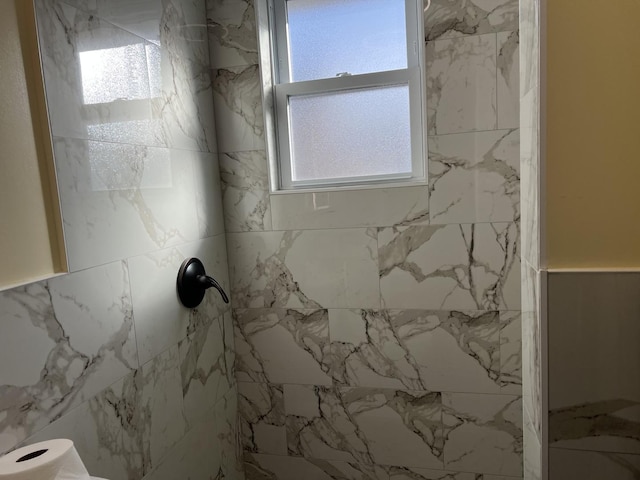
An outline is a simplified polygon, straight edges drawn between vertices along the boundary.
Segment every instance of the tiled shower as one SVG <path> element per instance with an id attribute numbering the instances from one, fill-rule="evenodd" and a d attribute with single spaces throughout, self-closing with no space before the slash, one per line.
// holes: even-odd
<path id="1" fill-rule="evenodd" d="M 425 17 L 429 185 L 311 193 L 269 193 L 254 3 L 240 0 L 36 0 L 43 60 L 71 274 L 0 293 L 0 453 L 20 444 L 55 437 L 71 437 L 92 474 L 112 479 L 383 479 L 503 479 L 523 477 L 523 440 L 520 289 L 519 13 L 517 0 L 433 0 Z M 231 308 L 210 293 L 201 307 L 189 312 L 177 303 L 174 278 L 184 257 L 198 256 L 232 296 Z M 112 69 L 99 71 L 100 62 Z"/>

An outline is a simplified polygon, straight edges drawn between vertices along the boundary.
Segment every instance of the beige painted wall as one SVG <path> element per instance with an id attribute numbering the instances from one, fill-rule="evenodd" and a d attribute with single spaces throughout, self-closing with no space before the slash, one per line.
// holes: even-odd
<path id="1" fill-rule="evenodd" d="M 640 0 L 620 0 L 605 2 L 598 0 L 549 0 L 547 4 L 547 136 L 546 175 L 547 251 L 549 268 L 602 267 L 640 267 L 640 27 Z"/>
<path id="2" fill-rule="evenodd" d="M 27 0 L 0 0 L 0 129 L 0 288 L 42 277 L 64 270 L 65 260 L 62 252 L 61 230 L 51 156 L 51 144 L 48 130 L 37 50 L 33 12 Z"/>

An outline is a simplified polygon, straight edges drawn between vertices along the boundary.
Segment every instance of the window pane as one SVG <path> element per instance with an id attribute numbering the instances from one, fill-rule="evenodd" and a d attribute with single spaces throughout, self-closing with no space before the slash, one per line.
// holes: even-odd
<path id="1" fill-rule="evenodd" d="M 359 74 L 407 68 L 406 24 L 405 15 L 405 0 L 287 0 L 287 9 L 289 36 L 291 81 L 300 81 L 334 77 L 342 73 Z"/>
<path id="2" fill-rule="evenodd" d="M 409 99 L 409 89 L 407 85 L 356 90 L 334 93 L 293 97 L 289 98 L 290 123 L 291 127 L 292 181 L 299 181 L 397 174 L 410 174 L 412 170 Z"/>

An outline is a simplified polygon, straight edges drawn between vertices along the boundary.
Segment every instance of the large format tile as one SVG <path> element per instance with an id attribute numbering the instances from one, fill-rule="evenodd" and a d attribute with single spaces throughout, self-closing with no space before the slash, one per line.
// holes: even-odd
<path id="1" fill-rule="evenodd" d="M 429 193 L 426 186 L 407 187 L 398 188 L 381 188 L 304 193 L 279 194 L 271 196 L 271 201 L 274 230 L 287 229 L 308 229 L 391 226 L 429 223 Z"/>
<path id="2" fill-rule="evenodd" d="M 510 341 L 519 346 L 516 333 L 509 331 L 520 327 L 518 312 L 480 312 L 408 310 L 373 311 L 365 310 L 329 310 L 332 371 L 335 382 L 352 386 L 457 392 L 503 393 L 504 386 L 518 384 L 515 372 L 519 366 L 519 352 L 510 352 L 506 346 Z M 506 358 L 502 361 L 503 350 Z"/>
<path id="3" fill-rule="evenodd" d="M 315 386 L 285 385 L 284 390 L 288 445 L 290 454 L 307 457 L 370 464 L 408 466 L 427 468 L 442 468 L 442 426 L 441 395 L 436 393 L 381 389 L 349 388 L 335 389 Z"/>
<path id="4" fill-rule="evenodd" d="M 637 480 L 640 475 L 640 455 L 633 455 L 614 453 L 581 451 L 550 448 L 549 459 L 549 480 L 564 480 L 570 478 L 578 478 L 582 480 L 600 480 L 604 479 L 627 480 Z"/>
<path id="5" fill-rule="evenodd" d="M 193 184 L 193 164 L 198 155 L 187 152 L 147 147 L 56 138 L 54 142 L 61 205 L 70 269 L 74 271 L 197 239 L 199 235 Z"/>
<path id="6" fill-rule="evenodd" d="M 525 421 L 530 420 L 536 436 L 540 441 L 543 437 L 542 428 L 543 409 L 542 382 L 543 361 L 542 354 L 542 323 L 543 319 L 541 308 L 542 274 L 538 272 L 525 263 L 522 272 L 522 378 L 523 409 L 529 414 L 525 417 Z"/>
<path id="7" fill-rule="evenodd" d="M 206 412 L 230 390 L 235 382 L 233 369 L 233 365 L 227 361 L 227 352 L 233 348 L 233 343 L 227 344 L 228 340 L 233 338 L 233 332 L 225 330 L 232 330 L 231 313 L 227 312 L 223 315 L 216 317 L 210 322 L 196 329 L 179 344 L 181 378 L 182 382 L 183 401 L 185 410 L 184 415 L 190 427 L 194 426 Z M 224 321 L 227 316 L 229 321 Z"/>
<path id="8" fill-rule="evenodd" d="M 541 162 L 540 151 L 539 97 L 537 89 L 532 89 L 521 99 L 520 112 L 520 162 L 521 176 L 520 174 L 522 239 L 521 241 L 522 259 L 537 269 L 543 266 L 541 260 L 541 248 L 544 242 L 544 219 L 539 218 L 543 212 L 540 206 L 542 195 L 540 180 L 543 167 Z"/>
<path id="9" fill-rule="evenodd" d="M 540 47 L 540 10 L 541 4 L 540 0 L 524 0 L 520 2 L 519 28 L 520 44 L 520 95 L 523 96 L 535 87 L 539 85 Z"/>
<path id="10" fill-rule="evenodd" d="M 153 115 L 161 119 L 163 140 L 169 147 L 206 152 L 214 152 L 218 150 L 216 139 L 216 125 L 212 105 L 213 99 L 213 88 L 212 75 L 208 62 L 208 50 L 204 25 L 204 0 L 185 2 L 174 0 L 166 3 L 160 33 L 160 63 L 150 61 L 150 77 L 155 81 L 160 83 L 157 95 L 152 91 Z M 199 15 L 193 13 L 186 18 L 182 10 L 185 6 L 199 4 Z"/>
<path id="11" fill-rule="evenodd" d="M 518 16 L 519 4 L 517 0 L 432 0 L 430 7 L 424 14 L 425 36 L 427 40 L 433 40 L 439 38 L 450 38 L 468 35 L 476 35 L 504 31 L 510 31 L 518 28 Z"/>
<path id="12" fill-rule="evenodd" d="M 432 224 L 517 221 L 520 216 L 520 174 L 519 135 L 518 130 L 503 130 L 487 132 L 455 134 L 429 137 L 430 220 Z"/>
<path id="13" fill-rule="evenodd" d="M 154 118 L 151 105 L 152 89 L 149 78 L 148 61 L 161 58 L 158 47 L 89 13 L 82 12 L 61 2 L 47 0 L 36 3 L 40 45 L 52 135 L 85 139 L 104 140 L 159 146 L 166 146 L 161 137 L 162 126 L 158 118 Z"/>
<path id="14" fill-rule="evenodd" d="M 260 80 L 258 65 L 231 67 L 215 70 L 213 75 L 214 105 L 217 129 L 219 152 L 231 152 L 264 150 L 265 146 L 264 135 L 264 126 Z"/>
<path id="15" fill-rule="evenodd" d="M 253 307 L 328 308 L 375 308 L 379 306 L 378 255 L 376 244 L 375 231 L 360 229 L 330 230 L 232 233 L 227 235 L 233 304 L 237 308 Z"/>
<path id="16" fill-rule="evenodd" d="M 226 153 L 220 155 L 220 173 L 222 184 L 226 230 L 231 232 L 271 230 L 271 213 L 266 153 L 262 151 L 250 151 L 246 152 Z"/>
<path id="17" fill-rule="evenodd" d="M 530 418 L 529 413 L 526 409 L 523 409 L 523 474 L 524 480 L 542 480 L 543 461 L 542 456 L 541 440 L 537 435 L 535 428 L 534 423 Z"/>
<path id="18" fill-rule="evenodd" d="M 498 128 L 502 129 L 509 128 L 518 128 L 519 124 L 519 103 L 520 99 L 519 78 L 519 34 L 517 30 L 509 32 L 501 32 L 497 34 L 497 106 Z"/>
<path id="19" fill-rule="evenodd" d="M 513 476 L 522 476 L 523 435 L 522 428 L 522 404 L 520 396 L 444 393 L 442 397 L 445 439 L 444 446 L 444 458 L 445 468 L 455 471 L 457 470 Z"/>
<path id="20" fill-rule="evenodd" d="M 159 356 L 135 372 L 127 376 L 36 434 L 27 441 L 31 443 L 53 438 L 71 438 L 84 462 L 91 474 L 116 480 L 140 479 L 159 463 L 165 454 L 185 433 L 181 398 L 177 348 L 173 348 Z"/>
<path id="21" fill-rule="evenodd" d="M 224 478 L 232 480 L 243 480 L 244 476 L 239 461 L 242 453 L 237 451 L 236 408 L 236 391 L 232 390 L 215 405 L 211 407 L 202 419 L 167 453 L 163 462 L 145 477 L 145 480 L 160 480 Z"/>
<path id="22" fill-rule="evenodd" d="M 202 303 L 196 309 L 188 309 L 181 304 L 176 291 L 176 280 L 179 268 L 184 260 L 191 257 L 200 258 L 205 266 L 207 274 L 215 278 L 228 293 L 229 287 L 225 241 L 223 234 L 215 237 L 169 249 L 129 259 L 133 300 L 135 307 L 138 352 L 141 362 L 144 363 L 171 346 L 176 344 L 190 334 L 209 324 L 229 309 L 215 289 L 208 290 Z"/>
<path id="23" fill-rule="evenodd" d="M 640 386 L 637 380 L 640 375 L 640 358 L 636 342 L 640 335 L 640 308 L 637 301 L 640 290 L 640 273 L 591 272 L 587 273 L 550 273 L 548 286 L 549 318 L 549 443 L 554 447 L 640 454 Z M 567 355 L 567 345 L 571 345 L 571 355 Z"/>
<path id="24" fill-rule="evenodd" d="M 313 458 L 256 454 L 245 454 L 245 467 L 247 475 L 247 480 L 297 480 L 301 479 L 310 480 L 475 480 L 479 478 L 475 473 L 463 473 L 419 468 L 376 465 L 361 463 Z M 485 476 L 480 477 L 486 480 L 509 480 L 505 477 Z"/>
<path id="25" fill-rule="evenodd" d="M 84 12 L 60 2 L 48 0 L 38 3 L 38 22 L 52 131 L 55 136 L 203 151 L 216 151 L 214 116 L 210 107 L 213 93 L 206 40 L 204 2 L 200 0 L 200 8 L 193 2 L 166 2 L 162 7 L 158 4 L 135 9 L 137 5 L 97 2 Z M 135 16 L 137 10 L 146 19 L 140 23 L 123 21 L 126 15 Z M 152 42 L 115 26 L 113 22 L 151 38 Z"/>
<path id="26" fill-rule="evenodd" d="M 138 367 L 132 306 L 127 265 L 121 261 L 100 267 L 7 291 L 0 294 L 0 316 L 3 325 L 0 343 L 0 362 L 3 366 L 0 376 L 0 451 L 6 451 L 17 443 L 66 413 Z"/>
<path id="27" fill-rule="evenodd" d="M 482 130 L 493 130 L 497 128 L 496 69 L 496 34 L 474 36 L 427 42 L 426 53 L 427 99 L 427 130 L 430 135 L 437 135 Z"/>
<path id="28" fill-rule="evenodd" d="M 324 385 L 332 384 L 329 374 L 329 343 L 328 316 L 326 310 L 264 309 L 239 309 L 234 312 L 236 323 L 236 334 L 235 341 L 237 358 L 236 362 L 237 376 L 240 381 Z"/>
<path id="29" fill-rule="evenodd" d="M 258 63 L 258 51 L 254 5 L 253 0 L 243 0 L 239 1 L 227 0 L 207 0 L 207 24 L 209 36 L 210 64 L 213 68 L 218 68 L 234 66 L 251 65 Z"/>
<path id="30" fill-rule="evenodd" d="M 287 455 L 287 449 L 283 390 L 283 386 L 261 383 L 254 383 L 240 382 L 238 386 L 239 414 L 243 447 L 247 451 L 279 455 Z"/>
<path id="31" fill-rule="evenodd" d="M 197 215 L 200 238 L 204 238 L 219 235 L 225 233 L 225 226 L 223 206 L 221 178 L 220 169 L 218 159 L 216 154 L 201 153 L 196 155 L 194 163 L 194 172 L 195 194 L 197 209 Z"/>
<path id="32" fill-rule="evenodd" d="M 435 226 L 417 226 L 380 229 L 378 235 L 381 294 L 384 306 L 388 308 L 409 308 L 479 310 L 520 310 L 520 267 L 517 253 L 518 231 L 516 224 L 501 223 L 497 224 L 478 224 Z"/>

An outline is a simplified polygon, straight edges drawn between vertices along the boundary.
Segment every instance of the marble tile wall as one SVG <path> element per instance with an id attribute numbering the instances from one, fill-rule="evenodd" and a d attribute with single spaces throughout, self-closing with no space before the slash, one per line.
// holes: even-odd
<path id="1" fill-rule="evenodd" d="M 429 183 L 423 186 L 270 195 L 253 0 L 208 0 L 207 5 L 215 110 L 233 304 L 241 433 L 247 479 L 491 479 L 522 478 L 522 398 L 519 223 L 520 214 L 518 2 L 514 0 L 477 1 L 435 0 L 426 16 L 426 62 L 428 89 Z"/>
<path id="2" fill-rule="evenodd" d="M 237 393 L 234 372 L 233 322 L 230 309 L 211 292 L 201 306 L 191 311 L 180 306 L 175 290 L 176 273 L 184 258 L 198 256 L 226 289 L 230 287 L 218 162 L 204 0 L 179 1 L 169 0 L 37 0 L 36 5 L 46 88 L 71 274 L 0 293 L 0 455 L 18 445 L 58 437 L 71 437 L 91 473 L 112 480 L 242 478 L 238 463 L 236 425 Z"/>
<path id="3" fill-rule="evenodd" d="M 544 343 L 546 339 L 546 272 L 544 268 L 544 253 L 541 248 L 544 244 L 544 221 L 540 218 L 543 212 L 540 206 L 543 196 L 541 190 L 542 168 L 540 123 L 541 119 L 540 70 L 541 0 L 520 0 L 519 34 L 520 48 L 520 86 L 518 95 L 520 99 L 520 182 L 522 282 L 522 318 L 524 431 L 524 475 L 527 480 L 538 480 L 546 477 L 546 469 L 542 467 L 546 462 L 546 392 L 544 388 L 546 359 L 544 355 Z M 504 48 L 510 48 L 507 40 Z"/>

